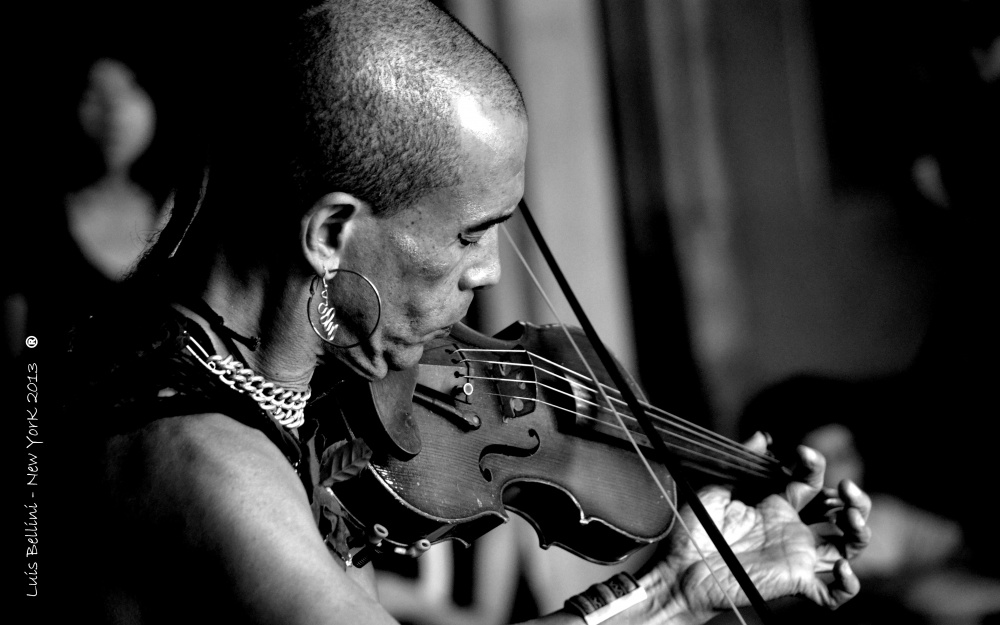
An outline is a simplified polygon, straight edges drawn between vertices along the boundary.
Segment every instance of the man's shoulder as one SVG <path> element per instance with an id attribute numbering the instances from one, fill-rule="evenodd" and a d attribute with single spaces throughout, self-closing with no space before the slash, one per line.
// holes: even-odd
<path id="1" fill-rule="evenodd" d="M 305 504 L 305 494 L 299 479 L 283 454 L 263 433 L 220 413 L 203 413 L 158 419 L 132 432 L 115 436 L 108 440 L 105 450 L 106 474 L 114 490 L 141 505 L 144 510 L 155 512 L 169 506 L 175 512 L 208 509 L 224 514 L 228 508 L 236 506 L 245 512 L 254 505 L 246 496 L 251 493 L 272 498 L 292 499 Z"/>
<path id="2" fill-rule="evenodd" d="M 220 464 L 280 461 L 287 465 L 287 461 L 278 448 L 261 432 L 221 413 L 202 413 L 160 418 L 128 433 L 115 436 L 109 442 L 109 453 L 124 451 L 138 455 L 143 461 L 156 463 L 162 468 L 181 468 L 190 464 Z"/>
<path id="3" fill-rule="evenodd" d="M 337 616 L 361 611 L 373 618 L 347 622 L 390 622 L 371 597 L 360 591 L 336 563 L 320 537 L 302 482 L 280 450 L 261 432 L 217 412 L 159 419 L 137 430 L 108 439 L 105 469 L 115 507 L 124 513 L 115 520 L 128 530 L 135 559 L 126 586 L 145 611 L 165 610 L 164 614 L 180 614 L 194 622 L 209 622 L 204 614 L 245 622 L 344 622 Z M 202 597 L 206 605 L 196 611 L 176 602 L 177 595 Z"/>

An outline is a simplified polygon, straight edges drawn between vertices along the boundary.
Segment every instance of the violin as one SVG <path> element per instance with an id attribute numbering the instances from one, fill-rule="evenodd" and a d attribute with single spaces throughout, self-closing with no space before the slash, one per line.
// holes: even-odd
<path id="1" fill-rule="evenodd" d="M 596 366 L 597 359 L 582 330 L 570 330 L 582 352 L 572 350 L 561 326 L 541 326 L 519 321 L 492 338 L 456 324 L 448 337 L 429 342 L 418 366 L 373 382 L 347 380 L 337 390 L 338 403 L 351 435 L 363 439 L 373 453 L 358 477 L 332 486 L 351 524 L 372 536 L 372 546 L 354 557 L 354 566 L 363 566 L 374 553 L 391 550 L 401 554 L 418 555 L 434 543 L 451 539 L 466 545 L 507 520 L 509 511 L 520 514 L 535 528 L 542 548 L 557 545 L 592 562 L 613 563 L 665 537 L 672 528 L 676 498 L 675 482 L 665 465 L 650 461 L 655 481 L 623 430 L 623 424 L 647 457 L 651 444 L 616 390 L 604 389 L 617 409 L 606 408 L 590 376 L 584 373 L 580 355 Z M 789 482 L 792 473 L 772 456 L 755 453 L 732 441 L 646 404 L 637 384 L 627 380 L 675 457 L 701 481 L 731 484 L 769 494 Z M 597 382 L 608 386 L 606 374 L 600 373 Z"/>
<path id="2" fill-rule="evenodd" d="M 524 221 L 583 330 L 571 331 L 565 324 L 541 326 L 519 323 L 490 338 L 456 324 L 449 338 L 429 343 L 418 366 L 371 383 L 345 383 L 339 391 L 347 433 L 371 453 L 370 462 L 347 464 L 358 479 L 324 481 L 354 538 L 363 531 L 368 541 L 349 558 L 358 568 L 386 549 L 416 557 L 440 540 L 454 540 L 466 544 L 507 520 L 507 509 L 525 517 L 536 529 L 543 547 L 556 544 L 591 561 L 609 564 L 667 536 L 673 524 L 678 496 L 683 497 L 749 601 L 764 622 L 773 622 L 769 607 L 699 499 L 687 470 L 711 481 L 763 488 L 761 494 L 775 492 L 792 481 L 792 471 L 768 455 L 756 454 L 735 443 L 650 406 L 601 341 L 522 199 L 518 206 Z M 554 309 L 515 243 L 514 248 L 549 306 Z M 734 602 L 712 575 L 741 622 Z M 604 373 L 598 374 L 591 362 L 596 355 Z"/>

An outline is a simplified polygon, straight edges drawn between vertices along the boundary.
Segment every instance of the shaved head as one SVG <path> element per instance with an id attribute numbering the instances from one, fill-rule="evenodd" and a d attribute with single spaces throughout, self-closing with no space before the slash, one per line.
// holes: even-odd
<path id="1" fill-rule="evenodd" d="M 452 17 L 425 0 L 327 0 L 291 16 L 286 13 L 265 29 L 262 37 L 240 37 L 247 56 L 235 52 L 214 72 L 222 84 L 214 85 L 226 107 L 216 111 L 213 175 L 230 194 L 234 187 L 246 187 L 246 178 L 279 184 L 278 195 L 304 209 L 321 196 L 334 190 L 349 193 L 370 204 L 375 214 L 390 214 L 407 207 L 432 189 L 456 184 L 459 179 L 459 101 L 472 95 L 483 107 L 524 117 L 525 111 L 519 88 L 498 58 Z"/>
<path id="2" fill-rule="evenodd" d="M 295 65 L 301 73 L 299 98 L 302 129 L 293 172 L 297 186 L 308 196 L 316 197 L 334 188 L 354 194 L 374 206 L 377 212 L 399 210 L 432 188 L 454 185 L 458 179 L 457 99 L 470 93 L 486 105 L 504 112 L 524 115 L 524 107 L 519 90 L 503 64 L 458 22 L 424 0 L 348 0 L 327 2 L 307 12 L 299 21 L 301 37 L 294 43 Z"/>

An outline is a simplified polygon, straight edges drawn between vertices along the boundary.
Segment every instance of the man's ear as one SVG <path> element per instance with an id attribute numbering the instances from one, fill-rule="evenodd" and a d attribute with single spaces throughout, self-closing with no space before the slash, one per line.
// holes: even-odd
<path id="1" fill-rule="evenodd" d="M 303 252 L 307 260 L 319 276 L 325 275 L 339 266 L 350 222 L 366 209 L 365 203 L 353 195 L 340 192 L 332 192 L 323 196 L 307 211 L 302 220 L 301 233 Z"/>

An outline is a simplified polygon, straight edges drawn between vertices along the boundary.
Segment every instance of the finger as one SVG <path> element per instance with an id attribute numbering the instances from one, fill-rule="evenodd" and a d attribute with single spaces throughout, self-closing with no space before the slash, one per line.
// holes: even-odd
<path id="1" fill-rule="evenodd" d="M 816 450 L 800 444 L 796 449 L 798 456 L 798 461 L 793 467 L 793 476 L 817 490 L 822 488 L 824 480 L 826 461 L 825 457 Z"/>
<path id="2" fill-rule="evenodd" d="M 834 567 L 834 580 L 828 585 L 829 598 L 830 602 L 829 607 L 836 608 L 840 606 L 858 594 L 860 590 L 860 581 L 851 568 L 847 560 L 839 560 Z"/>
<path id="3" fill-rule="evenodd" d="M 860 488 L 852 483 L 845 487 L 841 484 L 841 492 L 845 495 L 845 499 L 852 501 L 856 504 L 844 508 L 837 516 L 837 527 L 843 534 L 841 539 L 842 549 L 842 554 L 846 557 L 852 558 L 866 548 L 871 539 L 871 531 L 867 524 L 867 514 L 870 510 L 870 501 Z M 846 492 L 854 491 L 849 496 Z"/>
<path id="4" fill-rule="evenodd" d="M 800 510 L 822 489 L 824 478 L 826 461 L 824 457 L 814 449 L 804 446 L 799 446 L 797 450 L 799 457 L 798 462 L 792 467 L 793 475 L 798 481 L 791 483 L 786 489 L 786 497 L 796 511 Z"/>
<path id="5" fill-rule="evenodd" d="M 751 451 L 757 453 L 762 454 L 766 453 L 773 441 L 770 435 L 761 431 L 757 431 L 748 439 L 743 443 L 746 448 Z"/>
<path id="6" fill-rule="evenodd" d="M 844 480 L 838 486 L 838 493 L 847 506 L 858 509 L 861 514 L 863 520 L 867 521 L 871 511 L 872 503 L 870 496 L 851 480 Z"/>
<path id="7" fill-rule="evenodd" d="M 847 512 L 848 521 L 850 529 L 845 529 L 843 538 L 844 544 L 844 552 L 846 557 L 853 558 L 863 551 L 870 543 L 872 534 L 870 529 L 865 523 L 863 518 L 856 508 L 850 508 Z"/>

